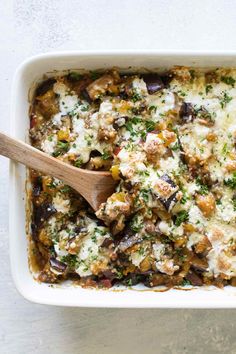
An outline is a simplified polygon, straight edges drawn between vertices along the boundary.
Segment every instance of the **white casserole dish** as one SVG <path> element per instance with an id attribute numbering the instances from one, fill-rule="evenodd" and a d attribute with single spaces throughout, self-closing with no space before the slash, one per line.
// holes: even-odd
<path id="1" fill-rule="evenodd" d="M 228 287 L 221 289 L 203 287 L 189 291 L 174 289 L 165 292 L 161 292 L 141 287 L 137 290 L 127 288 L 121 291 L 107 290 L 85 289 L 71 285 L 65 284 L 54 286 L 38 283 L 33 277 L 28 265 L 27 242 L 25 227 L 26 220 L 25 203 L 26 199 L 25 192 L 26 171 L 24 167 L 16 163 L 11 163 L 10 170 L 10 253 L 12 273 L 18 291 L 27 299 L 36 303 L 65 306 L 104 307 L 126 307 L 143 308 L 147 307 L 166 308 L 236 308 L 236 288 Z M 131 66 L 133 71 L 138 68 L 156 69 L 167 69 L 175 65 L 181 65 L 211 68 L 222 66 L 227 67 L 235 67 L 236 53 L 221 54 L 217 53 L 206 54 L 192 53 L 134 52 L 130 53 L 124 52 L 97 53 L 85 52 L 65 52 L 61 53 L 50 53 L 36 56 L 27 60 L 19 67 L 15 76 L 13 87 L 11 122 L 11 134 L 17 138 L 27 141 L 29 124 L 28 112 L 29 108 L 29 102 L 28 98 L 29 90 L 45 73 L 70 69 L 81 69 L 93 70 L 101 68 L 105 69 L 116 66 L 122 69 Z"/>

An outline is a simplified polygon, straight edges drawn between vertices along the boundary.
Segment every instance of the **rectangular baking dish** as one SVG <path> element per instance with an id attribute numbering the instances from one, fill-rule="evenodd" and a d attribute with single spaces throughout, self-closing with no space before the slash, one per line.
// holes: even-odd
<path id="1" fill-rule="evenodd" d="M 141 286 L 137 289 L 124 288 L 119 290 L 107 290 L 85 289 L 69 284 L 65 284 L 54 286 L 37 282 L 29 270 L 27 249 L 26 222 L 26 213 L 25 209 L 26 201 L 25 187 L 26 177 L 26 169 L 13 161 L 10 166 L 10 219 L 9 223 L 10 229 L 10 256 L 13 279 L 18 290 L 26 299 L 37 303 L 64 306 L 93 307 L 161 308 L 236 308 L 236 288 L 228 287 L 221 289 L 203 287 L 189 290 L 172 289 L 168 291 L 161 292 L 154 289 L 148 289 Z M 165 70 L 176 65 L 183 65 L 196 67 L 215 68 L 220 66 L 229 67 L 235 67 L 236 53 L 183 53 L 159 52 L 102 52 L 73 52 L 51 53 L 35 56 L 25 61 L 18 69 L 15 76 L 13 86 L 11 117 L 11 135 L 26 142 L 28 138 L 29 119 L 28 115 L 29 107 L 29 91 L 38 80 L 42 78 L 44 74 L 71 69 L 82 69 L 90 70 L 111 68 L 115 66 L 128 71 L 131 66 L 133 71 L 143 68 Z"/>

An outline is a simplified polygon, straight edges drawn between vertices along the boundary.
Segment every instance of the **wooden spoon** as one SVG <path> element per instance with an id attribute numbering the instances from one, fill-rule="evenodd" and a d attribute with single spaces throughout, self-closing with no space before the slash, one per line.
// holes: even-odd
<path id="1" fill-rule="evenodd" d="M 31 168 L 46 174 L 57 178 L 61 180 L 66 184 L 70 186 L 81 194 L 88 202 L 95 211 L 98 209 L 102 202 L 105 202 L 109 196 L 113 193 L 117 182 L 114 180 L 109 172 L 103 171 L 98 172 L 94 171 L 86 170 L 74 167 L 46 154 L 23 142 L 12 138 L 0 132 L 0 154 L 13 160 L 21 163 Z"/>

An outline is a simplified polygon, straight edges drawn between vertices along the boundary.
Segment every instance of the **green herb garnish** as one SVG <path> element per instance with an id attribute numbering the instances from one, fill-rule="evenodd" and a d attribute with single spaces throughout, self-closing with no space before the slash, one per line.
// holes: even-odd
<path id="1" fill-rule="evenodd" d="M 176 214 L 175 224 L 176 226 L 180 226 L 184 221 L 187 221 L 189 216 L 187 211 L 184 210 L 180 211 L 180 212 Z"/>
<path id="2" fill-rule="evenodd" d="M 101 75 L 101 74 L 95 71 L 91 71 L 90 74 L 90 75 L 92 79 L 93 80 L 94 80 L 98 79 Z"/>
<path id="3" fill-rule="evenodd" d="M 182 284 L 181 282 L 181 286 L 188 286 L 192 285 L 190 281 L 186 279 L 183 279 Z"/>
<path id="4" fill-rule="evenodd" d="M 141 100 L 142 98 L 140 94 L 136 91 L 134 90 L 132 97 L 132 100 L 134 103 Z"/>
<path id="5" fill-rule="evenodd" d="M 230 152 L 228 147 L 227 143 L 225 143 L 222 149 L 222 153 L 225 155 L 226 155 Z"/>
<path id="6" fill-rule="evenodd" d="M 81 111 L 84 112 L 88 111 L 89 107 L 88 105 L 86 106 L 84 105 L 81 107 Z"/>
<path id="7" fill-rule="evenodd" d="M 65 185 L 64 187 L 59 190 L 63 193 L 67 193 L 71 191 L 71 188 L 69 186 Z"/>
<path id="8" fill-rule="evenodd" d="M 82 75 L 77 72 L 73 72 L 75 71 L 69 73 L 69 77 L 74 80 L 80 80 L 82 77 Z"/>
<path id="9" fill-rule="evenodd" d="M 80 168 L 82 166 L 83 162 L 83 160 L 82 159 L 78 159 L 74 162 L 74 166 L 78 168 Z"/>
<path id="10" fill-rule="evenodd" d="M 220 100 L 220 104 L 222 109 L 225 108 L 226 105 L 233 99 L 232 97 L 228 95 L 228 93 L 224 91 Z"/>
<path id="11" fill-rule="evenodd" d="M 111 156 L 109 152 L 105 151 L 104 151 L 101 157 L 103 161 L 104 160 L 108 160 Z"/>
<path id="12" fill-rule="evenodd" d="M 145 121 L 145 125 L 147 132 L 150 132 L 154 130 L 155 128 L 156 123 L 150 120 L 146 120 L 148 121 Z"/>
<path id="13" fill-rule="evenodd" d="M 185 190 L 182 190 L 183 195 L 180 201 L 180 203 L 184 205 L 184 203 L 185 205 L 188 199 L 189 201 L 189 196 L 187 194 Z"/>
<path id="14" fill-rule="evenodd" d="M 206 90 L 206 94 L 208 94 L 213 88 L 213 86 L 211 85 L 206 85 L 205 92 Z"/>
<path id="15" fill-rule="evenodd" d="M 172 149 L 170 150 L 176 151 L 180 149 L 180 146 L 178 142 L 177 142 L 169 148 Z"/>
<path id="16" fill-rule="evenodd" d="M 140 221 L 138 217 L 138 215 L 136 215 L 131 221 L 129 225 L 132 230 L 132 231 L 137 232 L 139 232 L 143 226 L 143 221 Z"/>
<path id="17" fill-rule="evenodd" d="M 149 107 L 149 111 L 151 112 L 153 112 L 151 111 L 156 112 L 157 108 L 158 107 L 153 105 Z"/>
<path id="18" fill-rule="evenodd" d="M 234 189 L 236 188 L 236 172 L 234 172 L 232 177 L 224 180 L 224 185 L 228 186 L 229 188 Z"/>
<path id="19" fill-rule="evenodd" d="M 69 142 L 59 141 L 58 141 L 56 146 L 56 150 L 54 151 L 52 155 L 55 157 L 56 157 L 62 154 L 67 152 L 69 149 Z"/>
<path id="20" fill-rule="evenodd" d="M 62 262 L 67 264 L 70 269 L 74 269 L 77 263 L 77 260 L 76 255 L 74 255 L 68 254 L 70 255 L 62 256 L 61 260 Z"/>
<path id="21" fill-rule="evenodd" d="M 233 208 L 234 206 L 234 211 L 236 211 L 236 196 L 233 196 L 232 200 Z"/>
<path id="22" fill-rule="evenodd" d="M 205 195 L 209 193 L 209 189 L 207 185 L 203 183 L 201 179 L 199 178 L 201 177 L 197 177 L 196 180 L 196 184 L 200 187 L 198 191 L 199 194 Z"/>
<path id="23" fill-rule="evenodd" d="M 195 77 L 195 70 L 191 69 L 189 71 L 191 78 L 191 80 L 192 82 Z"/>
<path id="24" fill-rule="evenodd" d="M 233 77 L 229 76 L 222 76 L 221 79 L 221 81 L 228 85 L 229 85 L 233 87 L 234 87 L 236 81 Z"/>

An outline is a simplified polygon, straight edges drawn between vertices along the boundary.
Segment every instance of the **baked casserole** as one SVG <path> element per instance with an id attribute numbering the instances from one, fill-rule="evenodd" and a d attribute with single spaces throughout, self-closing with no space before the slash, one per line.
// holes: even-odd
<path id="1" fill-rule="evenodd" d="M 64 75 L 47 78 L 37 87 L 30 113 L 30 137 L 33 146 L 56 158 L 79 168 L 110 171 L 117 184 L 116 190 L 95 213 L 79 194 L 53 177 L 30 171 L 32 190 L 30 200 L 32 204 L 31 231 L 33 246 L 31 256 L 39 271 L 38 280 L 53 284 L 71 278 L 83 287 L 101 287 L 108 288 L 118 284 L 133 285 L 141 283 L 149 287 L 161 286 L 170 287 L 213 285 L 220 287 L 236 284 L 236 128 L 235 118 L 236 110 L 236 70 L 222 68 L 209 71 L 184 67 L 175 67 L 166 73 L 150 72 L 126 75 L 112 69 L 104 73 L 96 72 L 81 73 L 72 71 Z"/>

